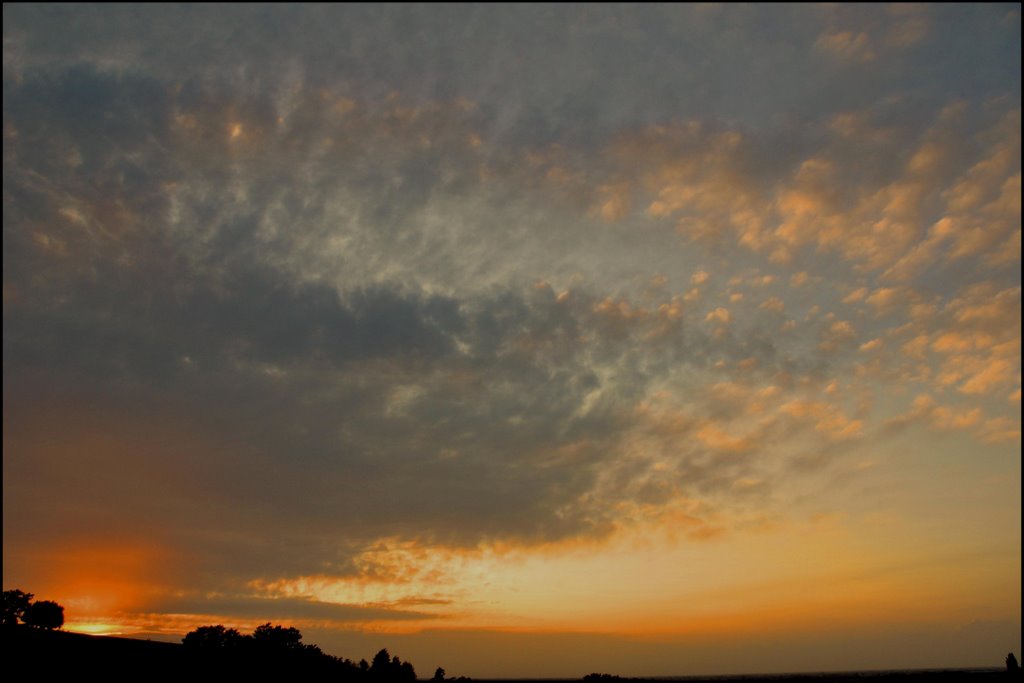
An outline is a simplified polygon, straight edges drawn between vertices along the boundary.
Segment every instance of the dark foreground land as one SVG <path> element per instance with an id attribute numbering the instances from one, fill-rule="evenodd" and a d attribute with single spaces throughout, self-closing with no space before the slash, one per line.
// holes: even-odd
<path id="1" fill-rule="evenodd" d="M 281 661 L 270 659 L 229 660 L 207 657 L 189 651 L 180 644 L 35 629 L 24 627 L 2 627 L 4 673 L 17 675 L 16 680 L 59 680 L 65 676 L 97 675 L 104 681 L 181 680 L 191 681 L 346 681 L 351 679 L 346 668 L 333 668 L 321 661 Z M 993 683 L 1020 679 L 1019 672 L 1013 676 L 1002 669 L 991 669 L 716 676 L 648 679 L 601 677 L 609 683 L 752 683 L 760 681 L 782 683 L 950 683 L 962 680 Z M 570 683 L 565 679 L 506 679 L 486 681 L 477 678 L 474 683 Z"/>
<path id="2" fill-rule="evenodd" d="M 799 673 L 781 674 L 750 674 L 699 676 L 685 676 L 650 678 L 620 678 L 616 683 L 948 683 L 964 680 L 981 683 L 985 681 L 998 682 L 1019 680 L 1019 675 L 1011 675 L 1001 668 L 977 668 L 970 669 L 842 672 Z M 474 679 L 473 683 L 570 683 L 569 679 Z"/>
<path id="3" fill-rule="evenodd" d="M 22 626 L 2 626 L 4 672 L 19 674 L 17 680 L 42 680 L 59 682 L 65 676 L 74 676 L 77 681 L 83 676 L 96 676 L 103 681 L 262 681 L 324 681 L 357 683 L 351 676 L 352 667 L 327 656 L 313 656 L 305 652 L 268 655 L 261 653 L 246 657 L 217 655 L 190 650 L 181 644 L 105 636 L 95 636 L 59 631 L 49 631 Z"/>

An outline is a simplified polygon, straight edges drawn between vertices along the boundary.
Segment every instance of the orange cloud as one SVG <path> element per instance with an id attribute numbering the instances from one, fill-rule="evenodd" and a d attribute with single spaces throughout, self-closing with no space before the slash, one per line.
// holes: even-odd
<path id="1" fill-rule="evenodd" d="M 705 322 L 714 322 L 723 325 L 728 325 L 731 321 L 732 317 L 728 309 L 722 307 L 718 307 L 706 315 Z"/>
<path id="2" fill-rule="evenodd" d="M 855 33 L 850 31 L 836 31 L 821 34 L 815 43 L 816 48 L 843 60 L 852 62 L 863 63 L 873 61 L 876 56 L 870 37 L 864 32 Z"/>
<path id="3" fill-rule="evenodd" d="M 859 419 L 851 419 L 846 416 L 840 407 L 830 403 L 805 399 L 794 399 L 782 405 L 779 409 L 780 413 L 799 419 L 811 419 L 815 421 L 815 429 L 833 439 L 840 440 L 858 437 L 862 432 L 865 424 Z"/>

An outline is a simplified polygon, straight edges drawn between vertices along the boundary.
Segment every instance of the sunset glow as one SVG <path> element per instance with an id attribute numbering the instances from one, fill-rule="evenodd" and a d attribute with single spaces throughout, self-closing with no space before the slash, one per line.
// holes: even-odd
<path id="1" fill-rule="evenodd" d="M 172 640 L 205 623 L 249 630 L 268 621 L 295 626 L 327 652 L 357 660 L 385 646 L 416 664 L 421 679 L 442 664 L 452 677 L 578 677 L 595 670 L 630 676 L 998 665 L 1021 645 L 1021 176 L 1020 9 L 1018 5 L 321 6 L 63 6 L 4 5 L 4 585 L 64 604 L 68 631 Z"/>

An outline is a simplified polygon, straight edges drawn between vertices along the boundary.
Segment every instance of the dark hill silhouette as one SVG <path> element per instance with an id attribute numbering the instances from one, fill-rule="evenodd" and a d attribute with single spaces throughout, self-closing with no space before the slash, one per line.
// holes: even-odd
<path id="1" fill-rule="evenodd" d="M 12 674 L 51 679 L 63 673 L 96 675 L 105 680 L 189 679 L 208 680 L 272 679 L 313 681 L 324 680 L 358 683 L 416 683 L 416 674 L 412 665 L 382 649 L 374 656 L 372 665 L 363 660 L 359 664 L 324 653 L 317 645 L 302 642 L 302 633 L 296 628 L 264 623 L 247 635 L 221 625 L 202 626 L 188 633 L 180 644 L 70 633 L 59 630 L 64 622 L 64 607 L 55 602 L 46 600 L 33 602 L 34 595 L 17 589 L 3 591 L 2 630 L 5 673 Z"/>
<path id="2" fill-rule="evenodd" d="M 581 679 L 585 683 L 597 683 L 609 681 L 625 683 L 758 683 L 762 682 L 769 683 L 955 683 L 966 680 L 976 683 L 996 683 L 1017 679 L 1008 677 L 1004 670 L 994 667 L 983 669 L 916 670 L 809 673 L 774 674 L 747 674 L 706 676 L 686 676 L 656 679 L 633 678 L 614 676 L 607 674 L 588 674 Z M 545 682 L 534 680 L 529 683 L 556 683 L 555 679 Z M 500 683 L 514 683 L 504 680 Z"/>
<path id="3" fill-rule="evenodd" d="M 187 675 L 188 669 L 182 655 L 182 647 L 178 644 L 107 636 L 94 636 L 63 631 L 37 629 L 24 626 L 2 626 L 5 671 L 32 677 L 17 676 L 12 680 L 30 680 L 68 673 L 83 674 L 96 673 L 109 680 L 143 680 L 142 672 L 160 671 L 170 676 Z"/>
<path id="4" fill-rule="evenodd" d="M 385 651 L 377 654 L 378 670 L 362 669 L 351 661 L 324 654 L 316 645 L 300 644 L 301 634 L 295 629 L 267 626 L 257 628 L 258 637 L 237 635 L 237 639 L 228 638 L 229 647 L 192 647 L 182 644 L 46 630 L 20 625 L 2 626 L 5 673 L 17 675 L 16 680 L 23 680 L 22 675 L 37 678 L 45 671 L 47 680 L 66 674 L 78 677 L 94 674 L 106 681 L 175 680 L 223 681 L 246 680 L 282 680 L 394 683 L 415 681 L 412 665 L 397 658 L 390 658 Z"/>

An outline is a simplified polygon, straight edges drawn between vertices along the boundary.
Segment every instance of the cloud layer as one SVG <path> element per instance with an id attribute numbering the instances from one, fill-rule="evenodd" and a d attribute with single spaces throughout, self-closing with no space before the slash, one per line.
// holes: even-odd
<path id="1" fill-rule="evenodd" d="M 630 530 L 666 526 L 693 544 L 834 510 L 910 434 L 960 434 L 998 459 L 1020 447 L 1020 16 L 1007 7 L 717 7 L 584 8 L 167 7 L 159 8 L 4 6 L 4 575 L 27 575 L 43 548 L 89 538 L 147 540 L 175 556 L 176 581 L 207 592 L 214 611 L 252 617 L 276 595 L 275 613 L 330 620 L 429 619 L 448 609 L 455 591 L 419 596 L 433 605 L 424 614 L 388 599 L 330 606 L 275 581 L 363 582 L 405 556 L 373 548 L 429 548 L 441 554 L 598 543 Z M 147 604 L 153 612 L 200 613 L 196 592 Z"/>

